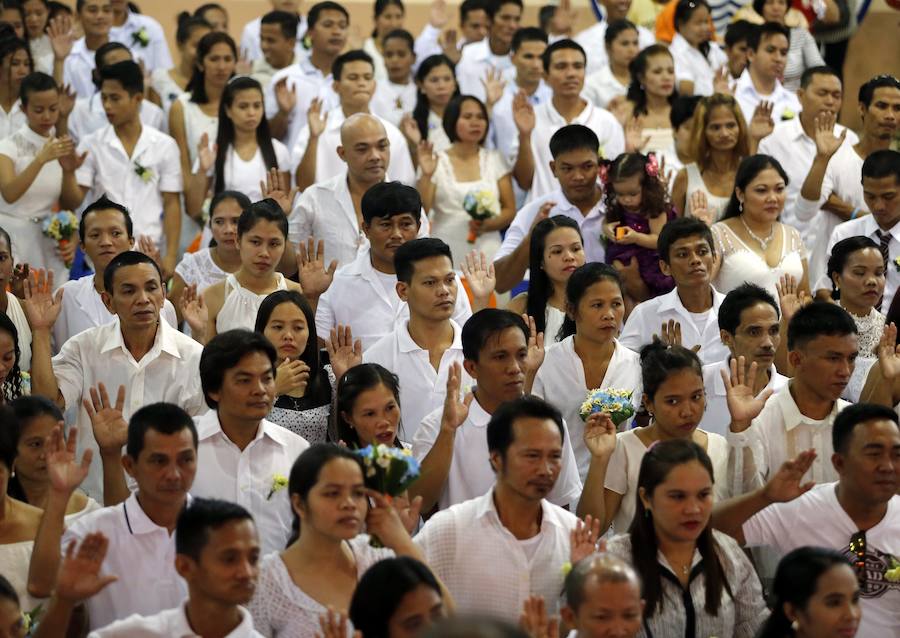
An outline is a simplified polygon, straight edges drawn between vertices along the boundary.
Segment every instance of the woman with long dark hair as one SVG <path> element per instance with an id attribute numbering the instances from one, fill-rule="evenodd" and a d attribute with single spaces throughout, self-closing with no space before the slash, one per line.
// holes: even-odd
<path id="1" fill-rule="evenodd" d="M 349 368 L 341 377 L 338 384 L 334 415 L 334 438 L 343 444 L 356 448 L 382 444 L 397 447 L 403 447 L 400 438 L 400 390 L 398 376 L 377 363 L 366 363 Z"/>
<path id="2" fill-rule="evenodd" d="M 22 379 L 22 371 L 20 367 L 20 350 L 18 332 L 17 328 L 7 314 L 0 312 L 0 404 L 8 403 L 23 394 Z"/>
<path id="3" fill-rule="evenodd" d="M 175 33 L 175 41 L 179 57 L 177 64 L 170 69 L 159 68 L 154 70 L 150 80 L 151 86 L 149 94 L 151 100 L 157 103 L 168 114 L 172 105 L 185 91 L 194 71 L 199 42 L 205 35 L 213 30 L 211 25 L 202 17 L 192 16 L 186 12 L 182 12 L 177 17 L 177 27 Z"/>
<path id="4" fill-rule="evenodd" d="M 648 449 L 640 464 L 635 501 L 635 514 L 627 533 L 615 536 L 608 542 L 607 551 L 630 562 L 638 573 L 643 585 L 645 635 L 672 637 L 725 636 L 735 638 L 753 638 L 766 608 L 760 583 L 752 564 L 736 540 L 711 528 L 710 520 L 714 499 L 714 482 L 712 461 L 702 447 L 692 440 L 662 440 Z"/>
<path id="5" fill-rule="evenodd" d="M 212 147 L 206 133 L 201 135 L 197 148 L 197 161 L 188 180 L 185 194 L 186 210 L 191 217 L 198 218 L 202 213 L 203 203 L 209 191 L 214 195 L 226 190 L 242 192 L 253 202 L 264 198 L 259 183 L 264 183 L 272 170 L 287 169 L 290 164 L 289 152 L 283 144 L 271 136 L 264 108 L 263 90 L 258 80 L 245 76 L 238 76 L 229 81 L 225 87 L 220 102 L 216 138 Z M 281 170 L 284 183 L 291 184 L 289 171 Z"/>
<path id="6" fill-rule="evenodd" d="M 631 80 L 626 96 L 628 108 L 623 108 L 622 112 L 626 117 L 623 125 L 640 123 L 642 136 L 649 136 L 649 140 L 639 148 L 634 149 L 645 153 L 649 152 L 674 153 L 675 145 L 670 116 L 672 102 L 677 96 L 675 85 L 675 68 L 672 54 L 665 45 L 656 44 L 643 49 L 632 61 L 629 66 Z"/>
<path id="7" fill-rule="evenodd" d="M 534 319 L 536 332 L 544 334 L 545 349 L 557 342 L 566 312 L 566 285 L 572 273 L 585 264 L 585 257 L 582 234 L 576 221 L 564 215 L 557 215 L 541 221 L 532 229 L 529 248 L 529 289 L 513 298 L 506 308 L 518 314 L 526 314 Z"/>
<path id="8" fill-rule="evenodd" d="M 429 56 L 419 65 L 414 78 L 417 86 L 416 103 L 411 115 L 402 119 L 400 128 L 410 145 L 412 155 L 416 156 L 419 143 L 424 140 L 430 143 L 434 152 L 445 151 L 451 143 L 442 126 L 444 112 L 451 99 L 460 93 L 455 75 L 455 65 L 447 56 L 440 54 Z"/>

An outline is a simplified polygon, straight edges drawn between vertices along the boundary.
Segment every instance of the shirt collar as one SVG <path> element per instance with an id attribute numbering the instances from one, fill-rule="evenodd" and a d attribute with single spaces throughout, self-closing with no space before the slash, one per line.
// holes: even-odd
<path id="1" fill-rule="evenodd" d="M 408 319 L 397 332 L 398 336 L 398 345 L 400 353 L 408 353 L 423 350 L 412 338 L 409 333 L 408 324 Z M 461 337 L 461 331 L 460 326 L 452 319 L 448 319 L 454 331 L 453 341 L 449 349 L 462 350 Z"/>
<path id="2" fill-rule="evenodd" d="M 141 506 L 138 500 L 139 489 L 131 493 L 127 499 L 122 505 L 123 514 L 126 525 L 132 535 L 138 535 L 149 534 L 161 531 L 165 532 L 168 537 L 170 535 L 167 529 L 158 525 L 149 518 Z M 192 498 L 190 494 L 186 494 L 186 506 L 190 504 Z"/>
<path id="3" fill-rule="evenodd" d="M 116 149 L 122 153 L 132 164 L 136 162 L 145 150 L 152 147 L 152 140 L 149 139 L 151 128 L 141 122 L 141 133 L 129 158 L 121 141 L 116 133 L 113 124 L 107 124 L 100 134 L 102 140 L 106 145 Z"/>
<path id="4" fill-rule="evenodd" d="M 177 332 L 160 316 L 158 322 L 158 326 L 153 346 L 148 355 L 157 350 L 160 352 L 164 352 L 181 359 L 181 355 L 176 336 Z M 126 349 L 119 318 L 116 314 L 113 322 L 105 325 L 110 331 L 101 347 L 100 352 L 105 353 L 118 348 Z"/>
<path id="5" fill-rule="evenodd" d="M 590 210 L 587 215 L 583 215 L 580 209 L 568 200 L 561 188 L 557 190 L 541 200 L 541 204 L 548 202 L 556 202 L 552 214 L 565 214 L 575 220 L 586 220 L 601 216 L 605 209 L 605 199 L 602 195 Z"/>
<path id="6" fill-rule="evenodd" d="M 863 217 L 865 226 L 864 227 L 867 236 L 869 236 L 877 242 L 879 241 L 877 234 L 878 231 L 889 234 L 896 240 L 900 241 L 900 222 L 896 223 L 892 228 L 887 231 L 882 230 L 872 215 L 867 215 Z"/>
<path id="7" fill-rule="evenodd" d="M 324 74 L 316 67 L 312 63 L 309 57 L 303 57 L 297 61 L 297 64 L 304 76 L 312 77 L 321 79 L 327 82 L 331 80 L 332 76 L 331 73 Z"/>
<path id="8" fill-rule="evenodd" d="M 187 618 L 186 611 L 186 603 L 179 607 L 162 613 L 167 614 L 171 614 L 167 620 L 166 627 L 167 633 L 174 638 L 197 638 L 197 635 L 192 628 Z M 241 615 L 241 623 L 231 632 L 225 638 L 251 638 L 255 635 L 253 621 L 252 617 L 245 608 L 238 606 L 238 609 Z"/>
<path id="9" fill-rule="evenodd" d="M 815 420 L 805 416 L 800 412 L 790 391 L 791 383 L 787 383 L 775 396 L 777 404 L 781 411 L 784 423 L 785 429 L 789 431 L 802 424 L 817 424 L 821 420 Z M 840 401 L 836 400 L 829 415 L 822 421 L 832 421 L 839 410 L 840 406 Z"/>
<path id="10" fill-rule="evenodd" d="M 659 312 L 668 311 L 678 311 L 689 316 L 689 312 L 684 306 L 681 300 L 676 286 L 676 288 L 662 296 L 658 309 Z M 720 306 L 725 296 L 721 293 L 717 291 L 714 287 L 710 286 L 712 290 L 712 310 L 717 313 Z"/>
<path id="11" fill-rule="evenodd" d="M 486 412 L 475 397 L 470 405 L 467 422 L 476 427 L 481 428 L 485 428 L 490 420 L 491 415 Z"/>
<path id="12" fill-rule="evenodd" d="M 223 431 L 219 420 L 217 410 L 210 410 L 196 419 L 196 424 L 198 435 L 198 441 L 204 441 L 220 434 L 223 438 L 228 438 Z M 287 431 L 275 424 L 263 418 L 260 422 L 256 435 L 251 445 L 265 437 L 270 439 L 277 444 L 283 447 L 288 444 L 287 437 L 283 434 Z"/>
<path id="13" fill-rule="evenodd" d="M 475 514 L 474 518 L 477 520 L 486 517 L 493 518 L 497 523 L 502 525 L 494 501 L 494 488 L 492 487 L 486 494 L 476 499 L 475 508 Z M 565 527 L 563 522 L 554 509 L 556 507 L 545 499 L 541 499 L 542 513 L 541 533 L 544 533 L 550 525 L 561 528 Z"/>

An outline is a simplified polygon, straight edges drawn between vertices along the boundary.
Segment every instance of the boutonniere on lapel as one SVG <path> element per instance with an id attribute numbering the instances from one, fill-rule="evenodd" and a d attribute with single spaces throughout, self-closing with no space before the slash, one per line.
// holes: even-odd
<path id="1" fill-rule="evenodd" d="M 900 561 L 894 556 L 889 556 L 890 568 L 886 570 L 884 576 L 886 581 L 893 583 L 900 583 Z"/>
<path id="2" fill-rule="evenodd" d="M 781 120 L 785 121 L 793 119 L 796 115 L 793 111 L 787 108 L 786 108 L 782 111 Z"/>
<path id="3" fill-rule="evenodd" d="M 152 180 L 154 175 L 152 170 L 142 165 L 138 162 L 134 160 L 134 172 L 141 178 L 143 182 L 148 183 Z"/>
<path id="4" fill-rule="evenodd" d="M 133 45 L 139 45 L 145 49 L 150 43 L 150 39 L 149 35 L 144 27 L 140 27 L 137 31 L 133 32 L 131 37 Z"/>
<path id="5" fill-rule="evenodd" d="M 896 257 L 892 262 L 893 266 L 894 266 L 896 271 L 900 273 L 900 257 Z"/>
<path id="6" fill-rule="evenodd" d="M 272 478 L 270 490 L 266 498 L 267 500 L 271 500 L 272 497 L 279 491 L 287 487 L 288 485 L 288 478 L 283 475 L 275 473 Z"/>

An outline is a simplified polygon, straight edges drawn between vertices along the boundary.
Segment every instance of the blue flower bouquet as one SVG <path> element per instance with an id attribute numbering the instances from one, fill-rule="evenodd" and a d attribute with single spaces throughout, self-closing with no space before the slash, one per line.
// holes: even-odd
<path id="1" fill-rule="evenodd" d="M 384 495 L 389 502 L 395 497 L 402 495 L 414 481 L 420 477 L 420 466 L 418 462 L 412 455 L 411 451 L 406 449 L 381 444 L 376 446 L 371 445 L 354 451 L 362 460 L 364 468 L 364 479 L 366 487 Z M 373 535 L 369 543 L 374 547 L 383 547 L 381 541 Z"/>
<path id="2" fill-rule="evenodd" d="M 612 421 L 617 427 L 636 413 L 632 401 L 633 391 L 610 388 L 590 390 L 580 408 L 580 416 L 584 422 L 594 413 L 603 412 L 609 414 Z"/>

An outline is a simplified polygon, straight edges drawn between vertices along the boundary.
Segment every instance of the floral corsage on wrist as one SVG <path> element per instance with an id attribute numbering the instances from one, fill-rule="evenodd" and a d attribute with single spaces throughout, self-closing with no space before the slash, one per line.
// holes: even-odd
<path id="1" fill-rule="evenodd" d="M 590 390 L 580 408 L 579 413 L 584 422 L 593 414 L 599 412 L 604 412 L 608 414 L 613 422 L 617 427 L 636 413 L 631 400 L 633 391 L 611 388 Z"/>
<path id="2" fill-rule="evenodd" d="M 149 45 L 150 41 L 149 35 L 144 27 L 140 27 L 137 31 L 133 32 L 131 37 L 133 45 L 139 45 L 145 48 Z"/>
<path id="3" fill-rule="evenodd" d="M 148 183 L 153 179 L 153 171 L 150 169 L 140 164 L 139 162 L 135 161 L 134 164 L 134 172 L 141 178 L 143 182 Z"/>
<path id="4" fill-rule="evenodd" d="M 271 480 L 271 487 L 265 500 L 270 500 L 275 494 L 288 486 L 288 478 L 281 474 L 275 473 Z"/>

